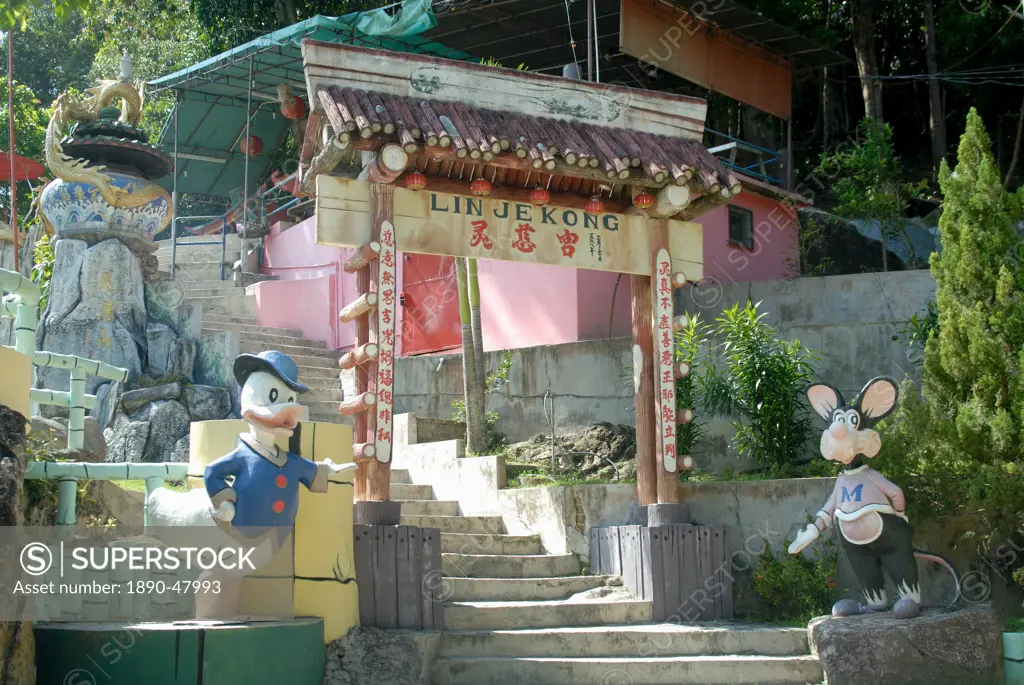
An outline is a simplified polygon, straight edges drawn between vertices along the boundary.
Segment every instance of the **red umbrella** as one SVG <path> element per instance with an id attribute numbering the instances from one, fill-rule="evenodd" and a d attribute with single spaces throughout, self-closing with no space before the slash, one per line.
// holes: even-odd
<path id="1" fill-rule="evenodd" d="M 20 181 L 35 179 L 41 177 L 45 172 L 43 165 L 35 161 L 16 154 L 14 156 L 14 166 L 15 180 Z M 9 152 L 0 152 L 0 181 L 9 183 L 11 174 L 11 164 Z"/>

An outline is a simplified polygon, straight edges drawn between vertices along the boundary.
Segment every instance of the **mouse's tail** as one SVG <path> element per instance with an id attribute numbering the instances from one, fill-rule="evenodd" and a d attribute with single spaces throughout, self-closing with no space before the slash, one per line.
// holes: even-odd
<path id="1" fill-rule="evenodd" d="M 960 577 L 956 569 L 950 561 L 944 557 L 935 553 L 922 550 L 914 549 L 914 555 L 916 559 L 929 562 L 934 563 L 946 569 L 952 576 L 956 589 L 956 593 L 948 608 L 952 609 L 956 606 L 960 599 L 961 595 L 961 582 Z"/>

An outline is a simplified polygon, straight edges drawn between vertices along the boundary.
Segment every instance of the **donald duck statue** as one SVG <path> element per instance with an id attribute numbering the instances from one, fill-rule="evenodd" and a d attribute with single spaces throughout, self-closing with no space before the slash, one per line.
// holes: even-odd
<path id="1" fill-rule="evenodd" d="M 327 493 L 328 483 L 340 474 L 356 468 L 355 463 L 337 464 L 328 459 L 318 463 L 277 447 L 277 440 L 293 435 L 305 408 L 296 401 L 297 395 L 309 390 L 299 383 L 297 365 L 288 355 L 277 351 L 266 351 L 256 355 L 242 353 L 234 361 L 233 374 L 241 389 L 240 397 L 241 417 L 249 426 L 248 432 L 240 435 L 236 449 L 208 465 L 204 473 L 205 489 L 196 489 L 183 493 L 163 488 L 155 488 L 146 501 L 152 526 L 165 527 L 192 526 L 219 526 L 223 534 L 219 536 L 225 546 L 245 543 L 257 549 L 253 556 L 257 569 L 267 563 L 279 550 L 291 531 L 297 515 L 300 483 L 313 493 Z M 221 592 L 197 600 L 197 618 L 236 618 L 242 575 L 213 571 L 210 579 L 220 580 Z"/>

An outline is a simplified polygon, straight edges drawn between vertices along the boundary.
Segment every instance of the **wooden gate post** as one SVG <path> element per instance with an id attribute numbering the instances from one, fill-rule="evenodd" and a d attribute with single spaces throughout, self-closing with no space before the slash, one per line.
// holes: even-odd
<path id="1" fill-rule="evenodd" d="M 635 402 L 636 430 L 636 461 L 638 504 L 642 506 L 658 503 L 658 468 L 655 449 L 656 432 L 654 385 L 654 354 L 653 331 L 651 324 L 653 314 L 651 294 L 651 276 L 632 275 L 630 279 L 632 319 L 632 361 Z"/>
<path id="2" fill-rule="evenodd" d="M 653 345 L 654 406 L 655 446 L 657 481 L 657 503 L 675 503 L 679 501 L 678 471 L 676 460 L 677 433 L 674 354 L 675 348 L 673 294 L 671 284 L 672 265 L 668 250 L 668 227 L 666 219 L 648 219 L 648 225 L 652 238 L 652 265 L 651 288 L 654 305 L 651 318 Z"/>

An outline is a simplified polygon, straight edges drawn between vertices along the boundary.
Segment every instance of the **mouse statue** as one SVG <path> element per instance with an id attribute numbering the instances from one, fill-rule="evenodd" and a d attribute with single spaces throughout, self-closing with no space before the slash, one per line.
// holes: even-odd
<path id="1" fill-rule="evenodd" d="M 837 461 L 844 465 L 830 497 L 811 523 L 802 529 L 788 549 L 790 554 L 798 554 L 835 523 L 839 530 L 843 548 L 863 592 L 864 602 L 847 599 L 839 600 L 833 608 L 833 616 L 839 617 L 886 610 L 887 602 L 883 572 L 888 575 L 900 596 L 892 611 L 895 618 L 913 618 L 920 614 L 921 599 L 917 559 L 938 563 L 950 572 L 960 588 L 956 572 L 949 562 L 937 555 L 916 550 L 911 546 L 912 530 L 905 512 L 906 501 L 902 490 L 866 464 L 863 459 L 875 457 L 881 449 L 881 438 L 872 428 L 895 409 L 899 387 L 891 377 L 879 377 L 869 381 L 852 403 L 845 402 L 839 390 L 825 383 L 810 384 L 804 391 L 814 412 L 829 424 L 821 436 L 820 451 L 825 459 Z"/>
<path id="2" fill-rule="evenodd" d="M 225 535 L 218 536 L 225 545 L 245 542 L 258 550 L 253 555 L 257 569 L 271 560 L 288 536 L 296 518 L 300 483 L 313 493 L 326 493 L 329 480 L 356 467 L 354 463 L 336 464 L 329 459 L 317 463 L 277 447 L 277 439 L 291 437 L 305 408 L 295 400 L 298 394 L 309 390 L 298 381 L 298 367 L 290 357 L 278 351 L 266 351 L 257 355 L 241 354 L 234 360 L 233 373 L 240 387 L 240 414 L 250 430 L 239 437 L 236 449 L 208 465 L 204 473 L 205 488 L 182 493 L 158 487 L 148 496 L 147 505 L 152 526 L 219 526 Z M 197 618 L 227 618 L 236 617 L 241 576 L 215 570 L 212 575 L 224 588 L 217 596 L 197 597 Z"/>

